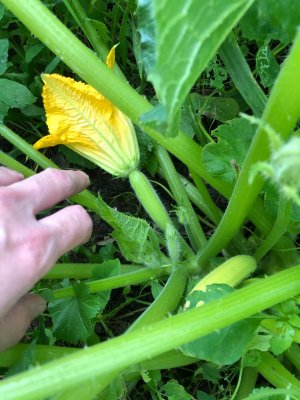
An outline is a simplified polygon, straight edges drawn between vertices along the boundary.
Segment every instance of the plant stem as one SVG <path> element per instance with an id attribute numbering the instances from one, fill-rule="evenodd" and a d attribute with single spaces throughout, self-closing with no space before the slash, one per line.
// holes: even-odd
<path id="1" fill-rule="evenodd" d="M 158 321 L 165 318 L 177 308 L 183 294 L 187 281 L 187 275 L 180 269 L 176 269 L 170 276 L 161 293 L 139 318 L 132 324 L 126 332 L 126 334 Z M 183 361 L 180 357 L 176 357 L 172 352 L 168 352 L 172 354 L 161 355 L 162 360 L 156 361 L 161 365 L 165 362 L 187 362 L 186 357 Z M 111 381 L 117 377 L 117 373 L 115 376 L 111 376 L 111 379 L 105 382 L 105 385 L 102 384 L 102 389 L 111 383 Z M 107 399 L 107 395 L 105 392 L 100 394 L 100 399 Z M 134 380 L 139 380 L 139 373 Z"/>
<path id="2" fill-rule="evenodd" d="M 96 266 L 98 267 L 103 264 L 100 263 L 60 263 L 54 265 L 41 279 L 48 279 L 52 280 L 68 278 L 75 279 L 87 279 L 92 277 L 92 273 Z M 125 274 L 139 270 L 144 267 L 140 265 L 127 264 L 123 264 L 119 267 L 121 267 L 121 274 Z M 105 261 L 102 267 L 105 268 Z"/>
<path id="3" fill-rule="evenodd" d="M 174 225 L 169 215 L 157 194 L 148 178 L 140 171 L 134 169 L 129 175 L 129 180 L 132 187 L 138 199 L 148 214 L 158 227 L 165 233 L 168 225 Z M 194 256 L 192 251 L 181 235 L 180 234 L 181 241 L 183 245 L 186 256 L 190 257 Z"/>
<path id="4" fill-rule="evenodd" d="M 248 285 L 229 294 L 221 299 L 163 320 L 121 336 L 82 350 L 61 359 L 56 360 L 9 378 L 0 383 L 0 398 L 7 400 L 34 400 L 47 397 L 66 390 L 74 386 L 75 381 L 79 386 L 97 378 L 101 385 L 101 376 L 113 375 L 119 371 L 173 349 L 183 344 L 252 315 L 283 301 L 300 293 L 300 266 L 298 265 Z"/>
<path id="5" fill-rule="evenodd" d="M 23 174 L 24 177 L 29 177 L 35 174 L 32 170 L 23 165 L 13 158 L 11 157 L 7 154 L 1 151 L 0 152 L 0 164 L 1 164 L 6 167 L 11 169 L 16 170 L 20 173 Z"/>
<path id="6" fill-rule="evenodd" d="M 101 39 L 99 34 L 95 28 L 91 21 L 87 16 L 83 8 L 78 0 L 64 0 L 64 4 L 75 20 L 84 33 L 87 38 L 99 57 L 104 61 L 106 56 L 107 56 L 108 52 L 107 48 Z"/>
<path id="7" fill-rule="evenodd" d="M 256 116 L 261 116 L 264 110 L 267 99 L 264 93 L 254 78 L 246 60 L 239 47 L 235 37 L 234 33 L 231 33 L 221 46 L 219 50 L 219 54 L 236 87 L 239 91 L 244 99 L 253 111 Z"/>
<path id="8" fill-rule="evenodd" d="M 300 373 L 300 350 L 298 345 L 294 343 L 293 343 L 291 347 L 285 352 L 285 354 L 289 360 L 297 369 Z"/>
<path id="9" fill-rule="evenodd" d="M 132 272 L 98 280 L 86 282 L 90 293 L 95 293 L 100 291 L 113 289 L 127 286 L 132 285 L 137 285 L 162 276 L 168 276 L 171 272 L 171 266 L 161 266 L 163 267 L 143 268 Z M 54 299 L 57 299 L 74 296 L 74 291 L 72 286 L 64 288 L 53 290 L 52 293 Z"/>
<path id="10" fill-rule="evenodd" d="M 219 225 L 205 247 L 198 255 L 198 261 L 199 265 L 205 265 L 209 259 L 223 249 L 237 231 L 245 219 L 263 185 L 264 181 L 262 177 L 258 176 L 254 179 L 253 183 L 249 183 L 249 176 L 251 168 L 255 163 L 267 159 L 270 153 L 268 136 L 265 131 L 262 124 L 258 129 L 256 133 L 230 199 L 225 213 Z M 300 71 L 299 67 L 300 59 L 300 31 L 296 37 L 295 42 L 278 76 L 266 106 L 262 119 L 263 123 L 268 124 L 285 139 L 290 135 L 300 115 L 300 103 L 298 100 L 300 89 Z"/>
<path id="11" fill-rule="evenodd" d="M 182 183 L 179 177 L 172 161 L 166 150 L 161 146 L 156 146 L 156 156 L 162 170 L 164 178 L 166 179 L 178 206 L 183 208 L 185 214 L 184 216 L 185 220 L 184 225 L 194 251 L 199 250 L 206 242 L 206 237 L 199 222 L 198 218 L 189 200 L 188 196 Z"/>
<path id="12" fill-rule="evenodd" d="M 187 276 L 182 269 L 176 269 L 170 276 L 165 286 L 160 294 L 154 301 L 146 310 L 130 327 L 126 332 L 131 332 L 135 330 L 165 318 L 177 308 L 179 303 L 182 298 L 183 293 L 186 286 L 187 280 Z"/>
<path id="13" fill-rule="evenodd" d="M 274 386 L 278 388 L 290 388 L 297 391 L 300 399 L 300 381 L 292 374 L 274 357 L 270 353 L 266 352 L 261 352 L 261 361 L 257 368 L 259 373 L 266 379 Z"/>
<path id="14" fill-rule="evenodd" d="M 197 206 L 204 212 L 207 207 L 207 213 L 205 213 L 211 220 L 216 226 L 220 222 L 222 217 L 223 213 L 218 207 L 212 199 L 208 190 L 201 178 L 193 171 L 191 171 L 191 175 L 194 182 L 196 186 L 196 189 L 191 183 L 191 186 L 187 184 L 186 187 L 187 192 L 192 196 L 191 200 L 194 199 Z M 199 199 L 196 193 L 195 190 L 198 191 L 200 197 Z M 203 202 L 203 211 L 200 206 Z"/>
<path id="15" fill-rule="evenodd" d="M 252 391 L 255 387 L 256 382 L 258 374 L 257 369 L 253 367 L 245 367 L 242 372 L 242 377 L 240 385 L 237 393 L 236 400 L 244 400 Z"/>
<path id="16" fill-rule="evenodd" d="M 290 222 L 290 218 L 292 209 L 292 204 L 291 200 L 285 198 L 284 194 L 280 194 L 277 218 L 272 229 L 258 249 L 256 250 L 255 257 L 257 261 L 261 260 L 267 252 L 273 248 L 275 244 L 279 241 L 286 231 Z"/>

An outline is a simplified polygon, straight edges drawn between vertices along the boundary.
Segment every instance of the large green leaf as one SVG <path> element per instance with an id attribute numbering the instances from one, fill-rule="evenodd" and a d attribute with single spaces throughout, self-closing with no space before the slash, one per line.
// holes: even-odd
<path id="1" fill-rule="evenodd" d="M 252 0 L 209 0 L 205 1 L 181 0 L 174 1 L 160 0 L 138 0 L 139 31 L 141 36 L 142 56 L 148 78 L 153 84 L 161 103 L 152 110 L 142 116 L 142 121 L 169 136 L 175 136 L 178 130 L 180 109 L 187 95 L 201 73 L 206 67 L 220 45 L 234 26 L 252 3 Z"/>
<path id="2" fill-rule="evenodd" d="M 0 101 L 6 105 L 11 108 L 23 108 L 31 104 L 35 101 L 35 98 L 27 87 L 17 82 L 2 78 L 4 79 L 0 79 Z"/>
<path id="3" fill-rule="evenodd" d="M 218 139 L 218 143 L 209 143 L 204 147 L 201 155 L 202 161 L 209 172 L 213 176 L 218 177 L 227 182 L 233 182 L 238 175 L 250 146 L 253 137 L 255 133 L 255 126 L 251 125 L 248 120 L 240 118 L 235 118 L 227 123 L 219 126 L 213 133 Z"/>
<path id="4" fill-rule="evenodd" d="M 114 228 L 112 235 L 116 240 L 124 257 L 129 261 L 146 265 L 151 266 L 159 265 L 161 262 L 162 253 L 160 252 L 158 240 L 154 231 L 146 221 L 120 212 L 108 206 L 99 195 L 97 201 L 97 207 L 102 218 L 110 225 Z"/>
<path id="5" fill-rule="evenodd" d="M 258 326 L 260 319 L 245 319 L 205 336 L 183 345 L 181 348 L 184 354 L 208 361 L 212 362 L 218 365 L 227 365 L 235 362 L 247 351 L 255 331 Z M 195 308 L 200 301 L 204 304 L 208 303 L 214 300 L 221 299 L 229 293 L 233 291 L 234 289 L 227 285 L 221 284 L 208 285 L 205 292 L 201 291 L 193 291 L 187 298 L 188 309 Z"/>
<path id="6" fill-rule="evenodd" d="M 240 25 L 242 30 L 243 36 L 251 40 L 255 40 L 261 44 L 272 39 L 288 43 L 292 41 L 295 35 L 300 19 L 300 8 L 298 0 L 257 0 L 242 19 Z"/>
<path id="7" fill-rule="evenodd" d="M 73 297 L 55 300 L 49 304 L 48 308 L 53 321 L 53 330 L 56 338 L 67 341 L 71 343 L 76 343 L 79 341 L 85 341 L 93 332 L 94 324 L 92 320 L 101 309 L 101 300 L 94 295 L 89 294 L 87 286 L 83 282 L 78 284 L 73 285 L 74 293 Z"/>

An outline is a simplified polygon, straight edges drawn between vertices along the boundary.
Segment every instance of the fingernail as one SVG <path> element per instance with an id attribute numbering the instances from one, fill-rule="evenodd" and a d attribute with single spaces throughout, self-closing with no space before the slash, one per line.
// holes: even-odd
<path id="1" fill-rule="evenodd" d="M 76 171 L 76 172 L 81 174 L 84 178 L 86 182 L 87 185 L 91 184 L 90 183 L 90 179 L 89 177 L 85 172 L 81 171 Z"/>

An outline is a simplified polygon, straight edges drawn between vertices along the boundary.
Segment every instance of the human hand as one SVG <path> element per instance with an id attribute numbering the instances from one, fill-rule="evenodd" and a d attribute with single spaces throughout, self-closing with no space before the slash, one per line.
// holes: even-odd
<path id="1" fill-rule="evenodd" d="M 31 321 L 45 310 L 46 304 L 42 297 L 32 294 L 26 294 L 39 279 L 50 269 L 60 256 L 89 239 L 92 229 L 92 221 L 83 207 L 76 205 L 66 207 L 49 216 L 36 220 L 36 214 L 81 191 L 90 184 L 88 177 L 85 173 L 78 171 L 65 171 L 50 168 L 25 180 L 21 174 L 0 166 L 0 300 L 0 351 L 18 342 L 26 331 Z"/>

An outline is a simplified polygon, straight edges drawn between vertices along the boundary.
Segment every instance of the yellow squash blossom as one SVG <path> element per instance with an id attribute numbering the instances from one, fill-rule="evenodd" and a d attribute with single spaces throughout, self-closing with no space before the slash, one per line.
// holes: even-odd
<path id="1" fill-rule="evenodd" d="M 124 114 L 90 85 L 56 74 L 42 75 L 44 83 L 43 94 L 44 107 L 46 111 L 47 123 L 50 134 L 37 141 L 33 147 L 37 149 L 63 144 L 91 161 L 113 175 L 118 176 L 126 176 L 137 167 L 139 159 L 139 151 L 135 133 L 132 123 Z M 113 47 L 107 58 L 106 63 L 111 69 L 114 65 L 115 55 Z"/>

